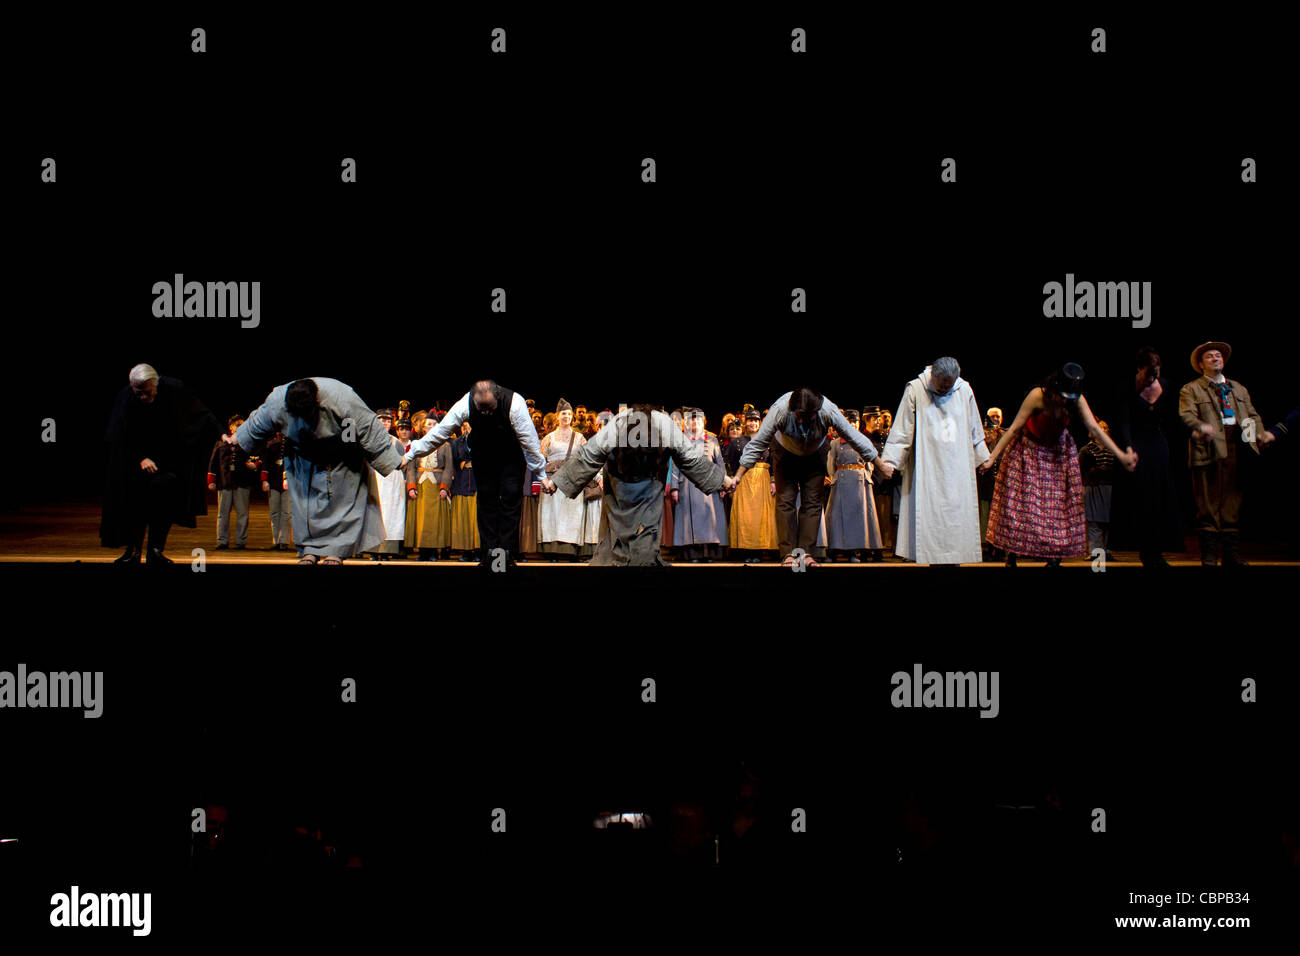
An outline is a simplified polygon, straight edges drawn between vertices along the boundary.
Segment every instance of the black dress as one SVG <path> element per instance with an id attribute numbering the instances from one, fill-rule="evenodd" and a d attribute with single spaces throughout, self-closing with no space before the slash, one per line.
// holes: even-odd
<path id="1" fill-rule="evenodd" d="M 1111 516 L 1110 543 L 1112 548 L 1150 553 L 1182 550 L 1184 545 L 1177 495 L 1170 463 L 1169 434 L 1180 434 L 1177 416 L 1177 391 L 1172 390 L 1163 376 L 1159 381 L 1163 391 L 1153 404 L 1145 402 L 1132 382 L 1128 385 L 1119 399 L 1112 436 L 1121 450 L 1130 447 L 1140 456 L 1134 473 L 1116 467 Z"/>

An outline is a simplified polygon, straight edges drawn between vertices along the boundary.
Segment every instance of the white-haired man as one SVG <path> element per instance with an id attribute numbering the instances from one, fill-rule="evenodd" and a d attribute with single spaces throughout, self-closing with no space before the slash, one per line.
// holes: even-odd
<path id="1" fill-rule="evenodd" d="M 955 358 L 945 356 L 936 360 L 907 385 L 885 445 L 882 460 L 896 466 L 902 474 L 901 499 L 895 553 L 902 558 L 921 564 L 979 563 L 982 559 L 976 468 L 989 458 L 982 421 L 971 386 L 960 375 L 960 367 Z"/>
<path id="2" fill-rule="evenodd" d="M 107 466 L 100 533 L 104 547 L 126 547 L 115 563 L 138 564 L 145 549 L 145 533 L 148 529 L 147 565 L 172 564 L 162 553 L 172 524 L 196 528 L 196 516 L 206 515 L 207 469 L 209 452 L 223 429 L 214 414 L 176 378 L 160 377 L 153 367 L 141 363 L 130 370 L 128 380 L 115 399 L 106 434 Z"/>

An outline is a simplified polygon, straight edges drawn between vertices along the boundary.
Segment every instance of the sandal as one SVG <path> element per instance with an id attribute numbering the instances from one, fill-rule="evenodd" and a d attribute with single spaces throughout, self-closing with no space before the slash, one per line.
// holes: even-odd
<path id="1" fill-rule="evenodd" d="M 318 561 L 317 556 L 312 554 L 304 554 L 298 559 L 297 564 L 302 565 L 315 565 Z"/>
<path id="2" fill-rule="evenodd" d="M 329 555 L 321 558 L 318 563 L 323 566 L 340 566 L 344 562 L 337 556 Z"/>

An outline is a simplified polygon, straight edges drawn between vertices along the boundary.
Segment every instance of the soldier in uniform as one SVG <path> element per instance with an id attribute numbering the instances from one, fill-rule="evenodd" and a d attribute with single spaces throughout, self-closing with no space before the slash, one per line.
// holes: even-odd
<path id="1" fill-rule="evenodd" d="M 287 490 L 287 479 L 284 472 L 284 436 L 277 431 L 274 438 L 267 443 L 261 454 L 261 479 L 263 491 L 267 493 L 273 538 L 273 548 L 287 551 L 292 540 L 292 526 L 290 500 Z"/>
<path id="2" fill-rule="evenodd" d="M 250 493 L 258 475 L 259 461 L 241 447 L 218 439 L 212 450 L 208 471 L 208 488 L 218 491 L 217 550 L 229 549 L 229 520 L 232 508 L 236 516 L 235 550 L 242 550 L 246 548 Z M 236 414 L 228 420 L 228 431 L 232 436 L 245 418 Z"/>

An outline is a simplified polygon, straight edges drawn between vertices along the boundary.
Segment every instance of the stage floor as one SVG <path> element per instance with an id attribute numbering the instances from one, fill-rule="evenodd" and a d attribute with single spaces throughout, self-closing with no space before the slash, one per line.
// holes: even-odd
<path id="1" fill-rule="evenodd" d="M 0 513 L 0 563 L 112 563 L 122 552 L 100 546 L 99 535 L 100 507 L 92 501 L 24 508 L 20 511 Z M 207 564 L 250 565 L 297 565 L 296 550 L 281 551 L 273 549 L 267 503 L 254 500 L 250 507 L 248 538 L 246 550 L 216 550 L 216 506 L 211 503 L 208 515 L 199 518 L 195 529 L 172 527 L 164 553 L 178 563 L 191 561 L 195 548 L 203 548 Z M 412 556 L 379 562 L 362 557 L 346 561 L 350 567 L 403 567 L 476 568 L 476 562 L 450 561 L 416 561 Z M 1243 554 L 1252 565 L 1300 567 L 1300 561 L 1288 559 L 1283 545 L 1257 546 L 1243 545 Z M 880 571 L 924 567 L 892 558 L 880 563 L 822 562 L 818 568 Z M 697 569 L 777 568 L 780 563 L 772 561 L 752 565 L 731 561 L 717 561 L 710 563 L 676 562 L 675 567 Z M 519 565 L 538 569 L 586 567 L 586 562 L 524 560 Z M 1165 556 L 1174 567 L 1200 567 L 1199 554 L 1190 550 Z M 1136 552 L 1116 551 L 1106 567 L 1141 566 Z M 1090 557 L 1063 561 L 1063 566 L 1092 567 Z M 962 567 L 1003 568 L 1002 562 L 986 562 Z M 1044 564 L 1041 560 L 1023 559 L 1020 564 L 1027 567 Z"/>

